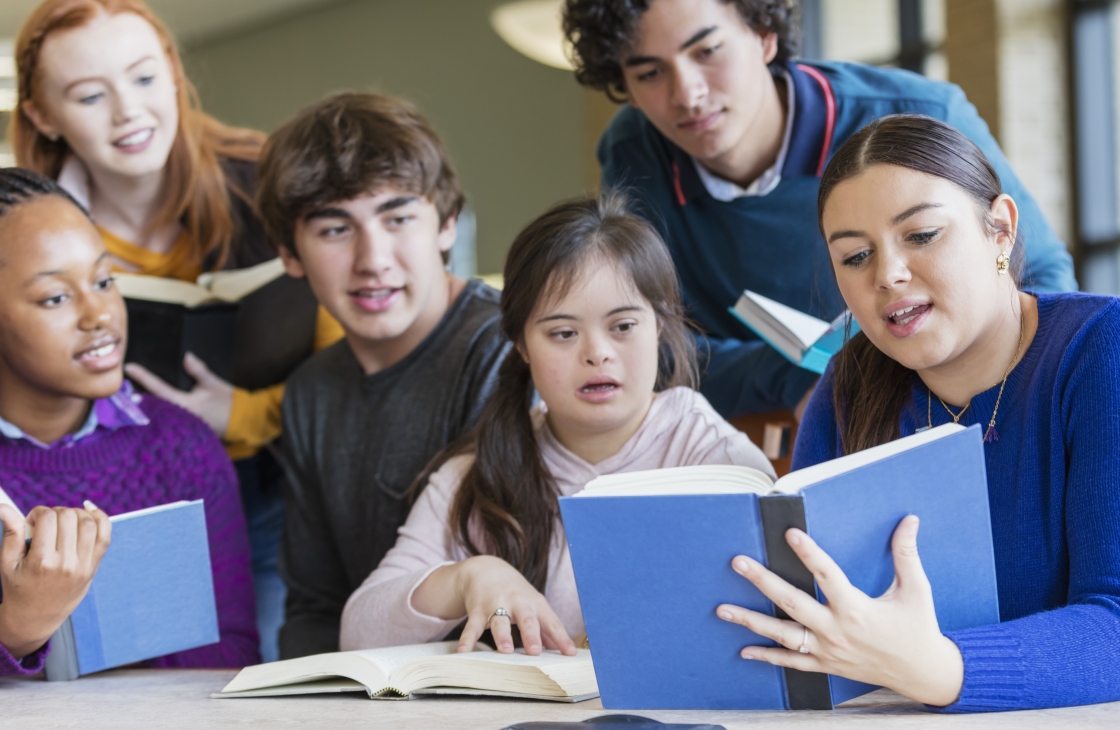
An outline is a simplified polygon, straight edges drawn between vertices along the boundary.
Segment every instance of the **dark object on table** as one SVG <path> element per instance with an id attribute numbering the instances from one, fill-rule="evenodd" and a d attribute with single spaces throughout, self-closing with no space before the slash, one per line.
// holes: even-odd
<path id="1" fill-rule="evenodd" d="M 625 728 L 625 730 L 725 730 L 724 726 L 708 724 L 667 724 L 648 718 L 631 715 L 605 715 L 578 722 L 536 721 L 515 724 L 507 727 L 502 730 L 594 730 L 590 726 L 606 728 Z"/>

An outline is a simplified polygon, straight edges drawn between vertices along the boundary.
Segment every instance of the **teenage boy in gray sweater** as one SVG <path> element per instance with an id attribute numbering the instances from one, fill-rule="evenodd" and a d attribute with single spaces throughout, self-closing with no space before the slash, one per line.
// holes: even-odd
<path id="1" fill-rule="evenodd" d="M 393 544 L 410 508 L 409 487 L 433 456 L 475 424 L 508 348 L 499 327 L 499 293 L 477 280 L 463 281 L 444 270 L 464 197 L 439 139 L 424 118 L 406 102 L 382 95 L 342 93 L 307 108 L 273 134 L 262 151 L 256 204 L 291 276 L 306 277 L 318 300 L 345 329 L 345 339 L 311 357 L 289 378 L 282 408 L 286 514 L 281 550 L 282 573 L 288 586 L 285 623 L 279 636 L 282 659 L 338 650 L 341 611 L 346 601 Z"/>

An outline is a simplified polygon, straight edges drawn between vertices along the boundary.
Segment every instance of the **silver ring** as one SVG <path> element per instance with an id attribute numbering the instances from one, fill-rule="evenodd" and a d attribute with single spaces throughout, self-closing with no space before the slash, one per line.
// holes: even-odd
<path id="1" fill-rule="evenodd" d="M 807 627 L 803 627 L 804 631 L 803 637 L 803 641 L 797 651 L 802 654 L 809 654 L 808 640 L 809 636 L 809 630 Z"/>
<path id="2" fill-rule="evenodd" d="M 486 626 L 489 627 L 491 620 L 496 616 L 502 616 L 510 618 L 512 624 L 509 612 L 503 607 L 497 607 L 494 611 L 487 619 Z"/>

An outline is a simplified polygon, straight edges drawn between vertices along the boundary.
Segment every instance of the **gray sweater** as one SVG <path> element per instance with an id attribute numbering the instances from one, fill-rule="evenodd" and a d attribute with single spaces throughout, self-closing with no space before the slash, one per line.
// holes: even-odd
<path id="1" fill-rule="evenodd" d="M 285 622 L 280 635 L 280 656 L 288 658 L 338 650 L 341 613 L 348 598 L 376 567 L 393 544 L 410 508 L 408 487 L 440 449 L 473 427 L 495 384 L 498 368 L 509 347 L 500 329 L 499 293 L 474 279 L 455 300 L 435 330 L 402 361 L 382 371 L 366 376 L 345 339 L 311 357 L 289 379 L 284 399 L 281 450 L 287 478 L 285 488 L 286 517 L 281 547 L 281 570 L 288 587 Z"/>

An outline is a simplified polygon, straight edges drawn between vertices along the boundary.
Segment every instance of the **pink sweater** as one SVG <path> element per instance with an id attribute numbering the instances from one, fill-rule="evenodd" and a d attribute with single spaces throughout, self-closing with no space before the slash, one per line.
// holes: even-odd
<path id="1" fill-rule="evenodd" d="M 451 501 L 474 457 L 466 455 L 451 459 L 432 475 L 428 485 L 415 504 L 393 548 L 349 599 L 343 611 L 340 642 L 342 651 L 419 643 L 442 639 L 466 617 L 444 620 L 417 612 L 410 603 L 413 591 L 438 567 L 470 557 L 453 539 L 447 521 Z M 544 460 L 564 496 L 579 493 L 590 480 L 606 474 L 701 464 L 732 464 L 752 467 L 774 476 L 770 462 L 748 438 L 721 418 L 700 394 L 687 388 L 676 388 L 658 394 L 643 424 L 616 454 L 593 466 L 560 445 L 545 422 L 543 404 L 533 412 L 533 423 Z M 585 632 L 567 545 L 560 529 L 552 549 L 545 597 L 574 639 Z"/>

